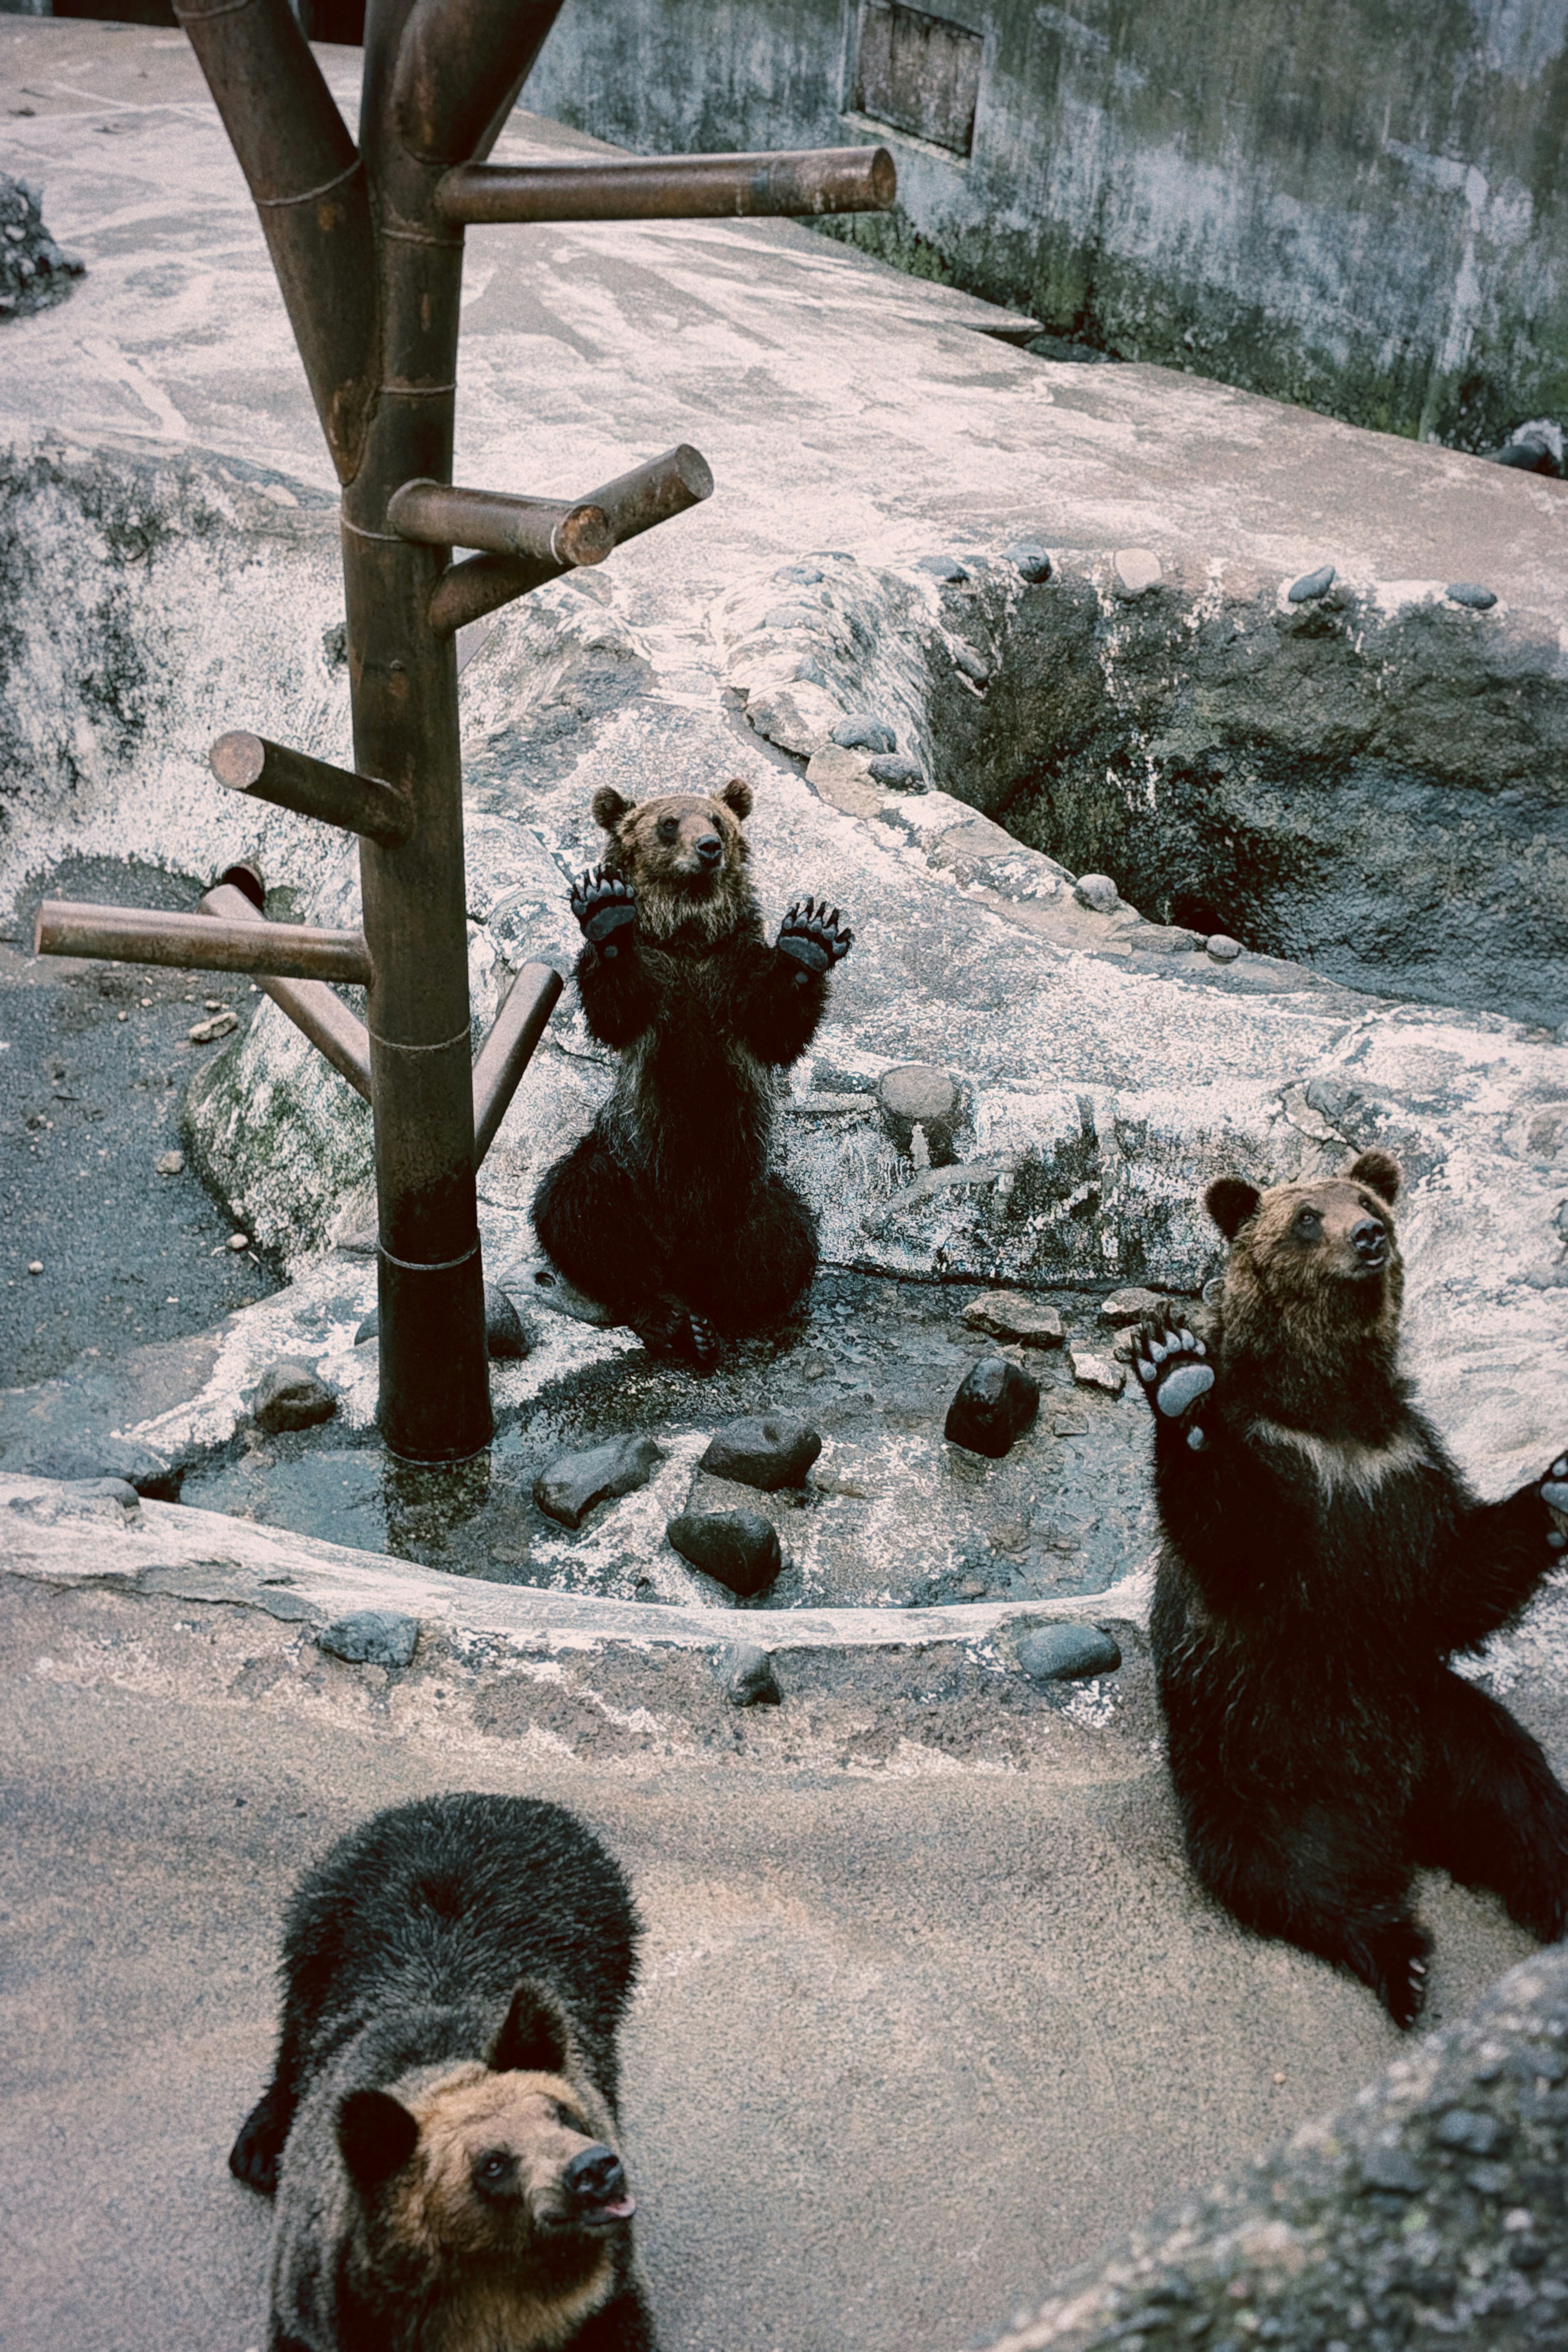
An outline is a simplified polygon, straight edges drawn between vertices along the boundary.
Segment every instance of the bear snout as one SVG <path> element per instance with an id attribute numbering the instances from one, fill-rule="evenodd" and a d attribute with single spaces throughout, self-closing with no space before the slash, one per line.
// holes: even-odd
<path id="1" fill-rule="evenodd" d="M 700 865 L 705 868 L 710 869 L 717 866 L 723 858 L 723 844 L 717 833 L 706 833 L 696 843 L 696 853 Z"/>
<path id="2" fill-rule="evenodd" d="M 1351 1240 L 1359 1265 L 1368 1271 L 1379 1271 L 1386 1261 L 1388 1252 L 1386 1230 L 1379 1221 L 1369 1216 L 1360 1219 L 1352 1229 Z"/>
<path id="3" fill-rule="evenodd" d="M 605 2144 L 594 2144 L 580 2151 L 565 2168 L 560 2182 L 570 2219 L 578 2226 L 597 2226 L 628 2218 L 634 2210 L 621 2159 Z"/>

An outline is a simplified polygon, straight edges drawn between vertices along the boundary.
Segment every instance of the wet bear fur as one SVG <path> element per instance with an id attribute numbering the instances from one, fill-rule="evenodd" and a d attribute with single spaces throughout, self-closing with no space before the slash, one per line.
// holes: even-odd
<path id="1" fill-rule="evenodd" d="M 384 1811 L 343 1839 L 301 1883 L 288 1910 L 282 1962 L 283 2015 L 273 2081 L 240 2131 L 228 2162 L 239 2179 L 279 2195 L 271 2251 L 268 2352 L 654 2352 L 654 2335 L 634 2258 L 628 2219 L 632 2207 L 617 2147 L 616 2035 L 635 1975 L 637 1925 L 618 1866 L 573 1815 L 553 1804 L 493 1795 L 451 1794 Z"/>
<path id="2" fill-rule="evenodd" d="M 606 894 L 573 898 L 587 935 L 575 971 L 589 1031 L 621 1057 L 616 1087 L 589 1135 L 544 1175 L 532 1211 L 540 1246 L 572 1283 L 638 1330 L 652 1349 L 705 1360 L 714 1340 L 756 1331 L 785 1317 L 808 1289 L 818 1258 L 816 1222 L 805 1200 L 771 1165 L 779 1077 L 809 1046 L 827 1002 L 830 969 L 851 935 L 815 927 L 826 950 L 804 947 L 823 970 L 767 941 L 750 879 L 743 821 L 752 809 L 751 787 L 734 779 L 717 796 L 668 795 L 632 804 L 609 786 L 595 793 L 592 813 L 609 837 L 603 870 L 623 899 L 626 927 L 599 940 L 592 909 Z M 810 925 L 793 908 L 779 936 L 799 947 Z"/>
<path id="3" fill-rule="evenodd" d="M 1514 1621 L 1563 1555 L 1563 1527 L 1547 1502 L 1568 1503 L 1564 1462 L 1504 1502 L 1484 1506 L 1470 1494 L 1396 1370 L 1403 1271 L 1392 1216 L 1400 1172 L 1386 1154 L 1369 1150 L 1342 1177 L 1258 1190 L 1236 1178 L 1211 1185 L 1206 1204 L 1231 1244 L 1207 1343 L 1169 1312 L 1142 1326 L 1133 1363 L 1154 1409 L 1156 1494 L 1164 1540 L 1152 1630 L 1173 1777 L 1194 1873 L 1239 1921 L 1337 1962 L 1370 1985 L 1402 2027 L 1420 2011 L 1429 1940 L 1410 1914 L 1412 1871 L 1424 1864 L 1499 1895 L 1518 1922 L 1545 1941 L 1568 1930 L 1568 1802 L 1536 1742 L 1498 1703 L 1447 1664 Z"/>

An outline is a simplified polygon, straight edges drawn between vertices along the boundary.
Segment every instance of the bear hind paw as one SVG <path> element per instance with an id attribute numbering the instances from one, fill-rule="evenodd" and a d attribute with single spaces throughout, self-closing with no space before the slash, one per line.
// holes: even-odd
<path id="1" fill-rule="evenodd" d="M 1178 1420 L 1190 1412 L 1215 1385 L 1215 1373 L 1204 1341 L 1168 1310 L 1142 1321 L 1134 1344 L 1133 1369 L 1153 1408 L 1162 1418 Z"/>
<path id="2" fill-rule="evenodd" d="M 237 2180 L 265 2195 L 274 2195 L 278 2186 L 281 2156 L 288 2131 L 288 2117 L 280 2118 L 270 2097 L 264 2095 L 245 2120 L 227 2158 L 228 2168 Z"/>
<path id="3" fill-rule="evenodd" d="M 1366 1940 L 1364 1967 L 1353 1962 L 1376 1993 L 1394 2022 L 1403 2030 L 1410 2029 L 1421 2013 L 1426 1998 L 1428 1959 L 1432 1947 L 1430 1937 L 1413 1920 L 1401 1917 L 1373 1932 Z"/>
<path id="4" fill-rule="evenodd" d="M 1538 1489 L 1542 1499 L 1552 1512 L 1568 1519 L 1568 1454 L 1554 1460 Z M 1560 1527 L 1554 1526 L 1547 1536 L 1548 1546 L 1555 1553 L 1568 1552 L 1568 1537 Z"/>

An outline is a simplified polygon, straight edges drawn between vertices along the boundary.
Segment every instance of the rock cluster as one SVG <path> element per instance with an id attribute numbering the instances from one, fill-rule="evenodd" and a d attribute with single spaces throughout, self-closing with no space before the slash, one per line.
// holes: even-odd
<path id="1" fill-rule="evenodd" d="M 0 173 L 0 320 L 33 312 L 63 300 L 71 290 L 73 281 L 86 271 L 81 258 L 63 251 L 49 236 L 41 215 L 41 192 L 28 182 Z"/>

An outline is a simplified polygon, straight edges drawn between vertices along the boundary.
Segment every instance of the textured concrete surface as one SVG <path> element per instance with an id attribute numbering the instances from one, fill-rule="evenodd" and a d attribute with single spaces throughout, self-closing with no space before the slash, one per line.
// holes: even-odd
<path id="1" fill-rule="evenodd" d="M 665 2342 L 686 2352 L 901 2352 L 961 2343 L 1042 2296 L 1051 2275 L 1182 2188 L 1199 2189 L 1305 2119 L 1337 2105 L 1395 2052 L 1394 2032 L 1363 1990 L 1298 1954 L 1255 1945 L 1195 1899 L 1181 1867 L 1144 1686 L 1103 1729 L 1041 1707 L 1018 1727 L 914 1657 L 857 1684 L 832 1656 L 780 1655 L 783 1706 L 745 1711 L 696 1704 L 680 1652 L 533 1654 L 531 1674 L 479 1673 L 437 1634 L 405 1673 L 322 1657 L 300 1622 L 229 1601 L 32 1575 L 6 1580 L 0 1625 L 5 1807 L 0 2146 L 7 2352 L 244 2352 L 259 2342 L 265 2212 L 223 2169 L 228 2139 L 265 2077 L 273 2021 L 270 1978 L 279 1904 L 296 1874 L 340 1831 L 378 1806 L 437 1787 L 487 1786 L 576 1804 L 626 1864 L 649 1927 L 646 1972 L 625 2045 L 626 2112 L 645 2251 Z M 1488 1905 L 1433 1885 L 1422 1906 L 1437 1936 L 1434 2014 L 1452 2018 L 1528 1946 Z M 661 1654 L 675 1702 L 660 1712 L 654 1665 Z"/>

